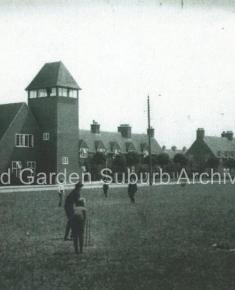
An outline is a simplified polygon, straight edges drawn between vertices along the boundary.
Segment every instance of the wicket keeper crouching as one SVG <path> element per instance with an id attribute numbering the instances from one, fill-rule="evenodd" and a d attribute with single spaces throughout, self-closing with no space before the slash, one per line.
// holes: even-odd
<path id="1" fill-rule="evenodd" d="M 84 234 L 85 225 L 87 216 L 87 210 L 85 207 L 85 201 L 82 197 L 78 202 L 78 206 L 74 207 L 74 213 L 70 220 L 71 230 L 72 228 L 72 234 L 74 246 L 75 253 L 78 254 L 78 241 L 79 239 L 79 243 L 80 253 L 83 253 Z"/>

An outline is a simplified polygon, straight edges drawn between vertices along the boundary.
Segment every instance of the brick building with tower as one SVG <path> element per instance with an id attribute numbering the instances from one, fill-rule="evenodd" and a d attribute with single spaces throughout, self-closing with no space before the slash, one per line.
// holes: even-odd
<path id="1" fill-rule="evenodd" d="M 119 125 L 117 132 L 107 132 L 101 131 L 99 123 L 93 122 L 90 130 L 79 130 L 79 91 L 81 90 L 79 86 L 62 62 L 54 62 L 45 64 L 27 87 L 28 103 L 16 103 L 0 105 L 0 173 L 10 170 L 11 174 L 16 180 L 23 168 L 30 168 L 34 173 L 43 172 L 47 174 L 63 172 L 66 168 L 67 174 L 74 172 L 79 172 L 80 165 L 84 165 L 87 157 L 99 152 L 114 154 L 126 153 L 132 151 L 134 151 L 141 155 L 148 155 L 148 138 L 147 134 L 133 134 L 130 126 L 126 124 Z M 151 129 L 152 154 L 156 154 L 160 153 L 161 149 L 154 137 L 154 130 Z"/>
<path id="2" fill-rule="evenodd" d="M 62 172 L 66 169 L 68 174 L 72 172 L 78 172 L 78 132 L 78 104 L 79 106 L 78 97 L 80 88 L 62 62 L 55 62 L 53 63 L 46 63 L 41 69 L 26 89 L 28 96 L 28 104 L 24 103 L 8 104 L 0 106 L 0 171 L 3 172 L 10 168 L 13 176 L 17 177 L 23 168 L 30 168 L 35 172 L 55 173 Z"/>

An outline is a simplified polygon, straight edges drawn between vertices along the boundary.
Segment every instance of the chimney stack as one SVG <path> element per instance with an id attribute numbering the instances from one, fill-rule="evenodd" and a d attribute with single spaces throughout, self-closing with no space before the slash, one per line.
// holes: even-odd
<path id="1" fill-rule="evenodd" d="M 197 140 L 203 140 L 205 136 L 205 130 L 202 128 L 198 128 L 197 131 Z"/>
<path id="2" fill-rule="evenodd" d="M 118 132 L 120 132 L 122 136 L 122 137 L 127 138 L 131 138 L 131 126 L 128 124 L 121 124 L 118 128 Z"/>
<path id="3" fill-rule="evenodd" d="M 226 138 L 230 141 L 234 140 L 233 139 L 233 131 L 226 131 L 228 132 L 223 131 L 221 134 L 221 137 L 225 137 Z"/>
<path id="4" fill-rule="evenodd" d="M 91 132 L 95 134 L 99 134 L 100 132 L 100 124 L 98 124 L 98 121 L 97 123 L 94 119 L 91 125 Z"/>

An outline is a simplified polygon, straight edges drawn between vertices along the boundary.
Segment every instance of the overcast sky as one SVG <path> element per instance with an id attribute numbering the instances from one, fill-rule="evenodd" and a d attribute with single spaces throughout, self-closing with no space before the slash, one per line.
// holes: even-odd
<path id="1" fill-rule="evenodd" d="M 235 130 L 235 1 L 190 1 L 184 0 L 184 8 L 181 10 L 181 0 L 154 1 L 52 1 L 53 5 L 48 1 L 13 1 L 1 0 L 0 9 L 0 103 L 26 101 L 25 88 L 45 62 L 62 60 L 82 89 L 80 96 L 80 127 L 87 130 L 93 118 L 101 124 L 101 130 L 116 131 L 119 123 L 129 123 L 132 127 L 133 132 L 141 133 L 146 131 L 147 121 L 146 100 L 149 93 L 151 101 L 151 121 L 156 133 L 156 137 L 160 145 L 183 147 L 191 145 L 195 138 L 195 132 L 198 127 L 204 127 L 207 135 L 218 135 L 224 130 Z"/>

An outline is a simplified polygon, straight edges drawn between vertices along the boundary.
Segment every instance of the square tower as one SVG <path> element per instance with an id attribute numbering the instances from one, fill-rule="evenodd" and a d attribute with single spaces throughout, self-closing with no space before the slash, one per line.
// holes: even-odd
<path id="1" fill-rule="evenodd" d="M 28 104 L 37 121 L 40 128 L 40 161 L 38 165 L 38 171 L 44 172 L 48 174 L 54 172 L 56 173 L 63 172 L 66 168 L 67 174 L 79 171 L 79 156 L 78 151 L 79 141 L 79 90 L 81 90 L 77 83 L 62 62 L 52 62 L 44 65 L 26 89 L 28 93 Z"/>

